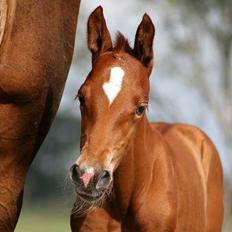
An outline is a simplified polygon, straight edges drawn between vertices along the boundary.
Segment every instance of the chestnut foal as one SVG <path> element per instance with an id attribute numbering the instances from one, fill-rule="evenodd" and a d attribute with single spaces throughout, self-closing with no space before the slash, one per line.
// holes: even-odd
<path id="1" fill-rule="evenodd" d="M 221 163 L 217 152 L 212 142 L 200 129 L 185 124 L 149 123 L 146 114 L 149 96 L 149 77 L 152 69 L 153 57 L 152 45 L 155 30 L 152 22 L 148 15 L 144 15 L 136 33 L 134 48 L 130 48 L 127 40 L 119 33 L 114 47 L 111 41 L 110 35 L 105 22 L 102 8 L 98 7 L 90 16 L 88 22 L 88 46 L 92 54 L 92 69 L 78 93 L 82 118 L 81 143 L 81 155 L 71 169 L 71 177 L 76 186 L 77 198 L 71 218 L 72 231 L 115 231 L 172 232 L 217 232 L 221 231 L 223 216 L 223 177 Z"/>

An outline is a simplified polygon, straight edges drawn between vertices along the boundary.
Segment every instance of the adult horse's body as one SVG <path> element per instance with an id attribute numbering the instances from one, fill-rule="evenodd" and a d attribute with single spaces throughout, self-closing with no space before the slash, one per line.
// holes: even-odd
<path id="1" fill-rule="evenodd" d="M 50 126 L 58 107 L 71 61 L 73 50 L 77 18 L 80 0 L 71 0 L 67 1 L 61 0 L 44 1 L 30 0 L 1 0 L 0 3 L 0 231 L 8 232 L 14 230 L 19 214 L 21 207 L 24 183 L 27 171 Z"/>
<path id="2" fill-rule="evenodd" d="M 71 170 L 72 178 L 76 186 L 77 198 L 71 219 L 72 231 L 103 231 L 184 232 L 221 232 L 223 217 L 223 177 L 221 164 L 217 151 L 208 137 L 199 129 L 188 125 L 178 124 L 156 123 L 152 124 L 148 122 L 145 111 L 148 104 L 149 92 L 149 77 L 152 67 L 153 55 L 152 46 L 154 34 L 154 27 L 148 15 L 145 14 L 136 34 L 134 49 L 130 48 L 128 43 L 122 35 L 118 36 L 115 47 L 112 46 L 111 39 L 104 18 L 102 8 L 98 7 L 90 16 L 88 23 L 88 44 L 93 56 L 93 68 L 78 93 L 82 117 L 81 155 Z M 113 195 L 108 199 L 109 192 Z"/>

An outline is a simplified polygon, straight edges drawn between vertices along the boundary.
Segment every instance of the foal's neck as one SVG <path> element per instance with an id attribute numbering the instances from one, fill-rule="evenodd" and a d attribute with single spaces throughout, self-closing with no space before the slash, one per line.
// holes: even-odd
<path id="1" fill-rule="evenodd" d="M 119 210 L 121 215 L 125 216 L 129 208 L 132 203 L 134 198 L 144 189 L 149 181 L 149 175 L 152 171 L 153 166 L 155 157 L 152 156 L 151 151 L 154 144 L 154 139 L 152 139 L 154 133 L 152 127 L 145 116 L 138 126 L 137 130 L 135 134 L 130 143 L 121 163 L 117 170 L 115 174 L 114 184 L 114 188 L 117 202 L 120 202 Z"/>

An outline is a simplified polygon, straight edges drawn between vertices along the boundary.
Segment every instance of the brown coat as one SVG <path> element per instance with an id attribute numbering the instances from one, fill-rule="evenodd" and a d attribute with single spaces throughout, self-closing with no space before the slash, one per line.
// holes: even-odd
<path id="1" fill-rule="evenodd" d="M 27 171 L 50 126 L 58 108 L 60 100 L 71 62 L 73 52 L 77 18 L 80 0 L 56 0 L 48 1 L 26 0 L 2 0 L 0 3 L 0 114 L 0 231 L 8 232 L 14 229 L 21 208 L 24 182 Z"/>

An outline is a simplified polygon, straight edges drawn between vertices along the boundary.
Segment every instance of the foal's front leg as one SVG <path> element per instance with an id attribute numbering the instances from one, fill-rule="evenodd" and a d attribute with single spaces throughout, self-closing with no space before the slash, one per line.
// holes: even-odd
<path id="1" fill-rule="evenodd" d="M 79 216 L 74 214 L 71 217 L 71 226 L 72 232 L 121 232 L 121 226 L 119 222 L 113 218 L 111 216 L 105 209 L 101 208 L 95 208 L 83 216 Z"/>

